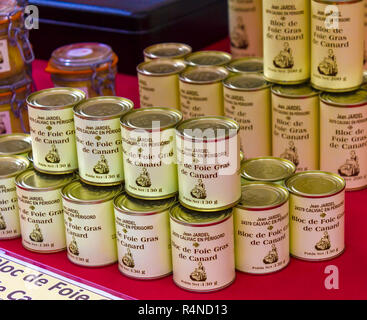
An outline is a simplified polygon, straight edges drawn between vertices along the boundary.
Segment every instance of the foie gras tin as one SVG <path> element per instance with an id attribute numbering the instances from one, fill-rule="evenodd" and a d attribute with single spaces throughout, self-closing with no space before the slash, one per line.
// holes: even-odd
<path id="1" fill-rule="evenodd" d="M 0 155 L 6 155 L 8 156 L 13 155 L 17 155 L 26 156 L 28 152 L 32 151 L 32 146 L 31 137 L 29 134 L 17 133 L 13 133 L 15 134 L 4 135 L 0 135 Z"/>
<path id="2" fill-rule="evenodd" d="M 145 61 L 149 61 L 157 59 L 165 58 L 176 59 L 183 59 L 184 57 L 192 52 L 192 48 L 188 45 L 183 43 L 157 43 L 159 44 L 154 44 L 144 49 L 143 53 Z"/>
<path id="3" fill-rule="evenodd" d="M 185 61 L 187 65 L 192 66 L 223 66 L 227 64 L 231 61 L 232 57 L 229 53 L 225 52 L 212 50 L 207 50 L 209 51 L 197 51 L 190 54 L 185 57 Z"/>
<path id="4" fill-rule="evenodd" d="M 244 58 L 240 58 L 232 60 L 231 62 L 226 65 L 226 68 L 229 72 L 237 74 L 238 73 L 243 73 L 247 74 L 251 73 L 257 73 L 262 74 L 263 72 L 263 58 L 257 57 L 242 57 Z"/>

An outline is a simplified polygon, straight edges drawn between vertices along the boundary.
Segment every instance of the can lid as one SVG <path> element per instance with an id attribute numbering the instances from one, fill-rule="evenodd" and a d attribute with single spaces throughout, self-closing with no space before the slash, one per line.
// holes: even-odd
<path id="1" fill-rule="evenodd" d="M 226 67 L 228 71 L 236 73 L 262 73 L 263 71 L 263 59 L 259 57 L 243 57 L 245 58 L 240 58 L 232 60 Z"/>
<path id="2" fill-rule="evenodd" d="M 145 56 L 151 59 L 166 58 L 182 58 L 188 54 L 192 51 L 192 49 L 189 45 L 181 43 L 158 43 L 160 44 L 155 44 L 148 47 L 144 49 L 144 56 Z"/>
<path id="3" fill-rule="evenodd" d="M 241 176 L 248 180 L 254 181 L 271 182 L 275 182 L 283 180 L 288 178 L 296 172 L 296 166 L 290 161 L 285 159 L 273 157 L 261 157 L 257 158 L 254 158 L 244 161 L 241 167 Z"/>
<path id="4" fill-rule="evenodd" d="M 223 81 L 229 74 L 225 68 L 216 66 L 197 66 L 188 68 L 181 73 L 179 77 L 181 81 L 189 83 L 198 84 L 208 84 Z"/>
<path id="5" fill-rule="evenodd" d="M 177 126 L 176 132 L 183 137 L 186 137 L 190 139 L 201 140 L 213 140 L 227 138 L 236 135 L 240 128 L 239 124 L 235 121 L 227 117 L 219 116 L 208 116 L 206 117 L 200 117 L 186 120 Z"/>
<path id="6" fill-rule="evenodd" d="M 46 191 L 59 189 L 65 185 L 71 182 L 74 178 L 74 174 L 62 175 L 51 175 L 38 172 L 33 169 L 29 169 L 19 174 L 16 178 L 15 182 L 18 187 L 22 189 L 36 191 Z"/>
<path id="7" fill-rule="evenodd" d="M 310 197 L 314 198 L 330 196 L 336 194 L 345 189 L 345 183 L 344 179 L 337 175 L 332 173 L 320 171 L 306 171 L 295 174 L 285 181 L 285 184 L 290 193 L 301 196 L 306 197 Z"/>
<path id="8" fill-rule="evenodd" d="M 120 118 L 124 114 L 133 109 L 133 102 L 127 99 L 121 97 L 109 96 L 102 96 L 88 99 L 81 102 L 74 106 L 73 110 L 76 115 L 82 118 L 90 120 L 98 120 L 105 119 Z"/>
<path id="9" fill-rule="evenodd" d="M 33 163 L 33 152 L 31 151 L 29 151 L 27 155 L 27 158 L 30 163 Z"/>
<path id="10" fill-rule="evenodd" d="M 297 99 L 310 97 L 319 95 L 319 91 L 315 89 L 308 83 L 303 83 L 305 84 L 293 85 L 276 85 L 276 84 L 272 86 L 272 93 L 282 97 L 293 98 Z"/>
<path id="11" fill-rule="evenodd" d="M 336 93 L 322 92 L 320 95 L 320 100 L 325 103 L 329 105 L 342 107 L 349 106 L 359 106 L 367 104 L 367 91 L 360 89 L 355 91 L 342 93 Z"/>
<path id="12" fill-rule="evenodd" d="M 85 93 L 81 90 L 73 88 L 61 87 L 56 87 L 54 88 L 46 89 L 39 91 L 35 92 L 28 96 L 27 100 L 27 104 L 34 108 L 45 110 L 62 109 L 73 107 L 76 104 L 85 99 Z"/>
<path id="13" fill-rule="evenodd" d="M 142 74 L 150 76 L 166 76 L 179 73 L 185 69 L 187 65 L 183 62 L 179 60 L 169 59 L 155 59 L 157 60 L 153 60 L 140 63 L 137 67 L 137 71 Z"/>
<path id="14" fill-rule="evenodd" d="M 112 60 L 112 56 L 113 52 L 111 47 L 105 44 L 101 43 L 89 42 L 84 43 L 78 43 L 66 45 L 58 48 L 52 52 L 51 58 L 50 62 L 57 67 L 61 67 L 69 69 L 82 70 L 90 67 L 90 66 L 99 64 L 107 62 L 107 60 Z"/>
<path id="15" fill-rule="evenodd" d="M 26 158 L 19 156 L 0 156 L 0 177 L 1 179 L 15 176 L 28 168 L 30 163 L 29 162 Z"/>
<path id="16" fill-rule="evenodd" d="M 1 135 L 0 136 L 0 155 L 10 155 L 23 154 L 29 152 L 32 148 L 31 140 L 31 136 L 27 134 L 17 133 L 13 133 L 15 134 Z"/>
<path id="17" fill-rule="evenodd" d="M 214 225 L 220 223 L 228 218 L 232 215 L 232 208 L 226 210 L 215 212 L 206 212 L 196 211 L 188 209 L 177 203 L 171 207 L 170 211 L 170 215 L 171 219 L 172 219 L 178 223 L 187 225 L 192 226 L 205 226 Z"/>
<path id="18" fill-rule="evenodd" d="M 153 122 L 159 122 L 159 129 L 165 129 L 174 127 L 182 120 L 182 116 L 181 112 L 175 109 L 170 108 L 156 107 L 151 107 L 145 108 L 136 109 L 122 116 L 120 121 L 121 125 L 129 129 L 138 129 L 153 130 Z"/>
<path id="19" fill-rule="evenodd" d="M 130 196 L 123 192 L 115 198 L 114 203 L 115 208 L 120 211 L 126 214 L 143 215 L 149 215 L 159 213 L 169 209 L 177 201 L 176 197 L 171 198 L 167 199 L 157 200 L 146 200 L 134 198 Z"/>
<path id="20" fill-rule="evenodd" d="M 230 89 L 241 91 L 254 91 L 265 88 L 270 87 L 270 83 L 269 83 L 264 79 L 262 75 L 258 74 L 237 74 L 229 77 L 223 82 L 224 86 Z"/>
<path id="21" fill-rule="evenodd" d="M 99 187 L 86 184 L 79 180 L 74 180 L 74 181 L 64 186 L 61 192 L 63 198 L 68 201 L 80 204 L 96 204 L 106 202 L 113 199 L 117 194 L 121 192 L 122 186 L 104 187 Z"/>
<path id="22" fill-rule="evenodd" d="M 222 66 L 227 64 L 231 61 L 232 57 L 230 53 L 219 51 L 210 50 L 208 51 L 199 51 L 189 54 L 185 57 L 185 61 L 188 65 L 193 66 Z"/>

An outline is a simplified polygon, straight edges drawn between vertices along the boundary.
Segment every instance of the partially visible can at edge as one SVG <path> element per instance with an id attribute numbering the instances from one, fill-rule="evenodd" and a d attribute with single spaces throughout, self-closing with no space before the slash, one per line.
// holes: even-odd
<path id="1" fill-rule="evenodd" d="M 290 194 L 290 252 L 292 256 L 300 259 L 312 261 L 330 260 L 338 256 L 344 252 L 345 246 L 344 238 L 345 194 L 345 181 L 339 176 L 331 173 L 319 171 L 309 171 L 295 174 L 286 181 L 286 186 Z"/>
<path id="2" fill-rule="evenodd" d="M 234 224 L 236 269 L 243 272 L 258 274 L 265 274 L 278 271 L 286 267 L 290 263 L 289 246 L 289 205 L 288 201 L 289 195 L 287 190 L 278 184 L 255 182 L 242 186 L 242 200 L 234 209 Z"/>
<path id="3" fill-rule="evenodd" d="M 14 155 L 16 156 L 0 156 L 0 240 L 17 238 L 17 237 L 21 236 L 19 217 L 19 209 L 16 191 L 15 178 L 18 174 L 25 170 L 29 167 L 29 162 L 23 157 Z"/>
<path id="4" fill-rule="evenodd" d="M 243 151 L 245 159 L 263 156 L 271 156 L 271 107 L 270 84 L 265 81 L 262 75 L 252 74 L 240 74 L 228 77 L 223 83 L 224 87 L 224 115 L 233 119 L 240 125 L 240 129 L 239 133 L 240 137 L 241 149 Z"/>
<path id="5" fill-rule="evenodd" d="M 176 201 L 176 197 L 162 200 L 150 201 L 138 199 L 128 196 L 125 192 L 116 197 L 114 201 L 118 256 L 118 267 L 121 273 L 129 277 L 145 280 L 154 279 L 164 277 L 172 273 L 171 248 L 169 218 L 169 209 Z"/>
<path id="6" fill-rule="evenodd" d="M 245 58 L 240 58 L 232 60 L 227 66 L 226 64 L 226 69 L 231 73 L 244 73 L 248 74 L 251 73 L 256 73 L 263 74 L 263 58 L 257 57 L 243 57 Z"/>
<path id="7" fill-rule="evenodd" d="M 186 68 L 186 64 L 183 61 L 170 59 L 157 59 L 150 61 L 141 63 L 137 67 L 139 86 L 140 107 L 152 107 L 156 106 L 174 108 L 180 110 L 179 81 L 179 74 Z"/>
<path id="8" fill-rule="evenodd" d="M 12 155 L 16 155 L 27 156 L 28 152 L 32 151 L 32 146 L 31 137 L 29 134 L 17 133 L 13 133 L 15 134 L 4 135 L 0 135 L 0 155 L 5 155 L 9 156 Z"/>
<path id="9" fill-rule="evenodd" d="M 180 89 L 180 103 L 181 111 L 185 120 L 187 119 L 194 118 L 201 116 L 221 116 L 224 114 L 223 97 L 223 84 L 222 82 L 229 74 L 225 68 L 216 66 L 208 66 L 206 67 L 197 67 L 187 68 L 179 77 L 180 81 L 179 85 Z"/>
<path id="10" fill-rule="evenodd" d="M 32 147 L 34 162 L 34 166 L 38 171 L 50 174 L 64 174 L 73 172 L 78 168 L 73 111 L 73 106 L 85 99 L 85 93 L 78 89 L 58 87 L 58 88 L 47 89 L 32 93 L 27 99 L 30 127 L 30 131 L 32 139 Z"/>
<path id="11" fill-rule="evenodd" d="M 197 51 L 190 54 L 185 57 L 185 63 L 189 66 L 224 66 L 228 64 L 231 60 L 232 58 L 231 54 L 221 51 L 210 50 L 206 51 Z"/>
<path id="12" fill-rule="evenodd" d="M 229 209 L 215 213 L 207 213 L 189 210 L 178 204 L 171 207 L 170 216 L 173 274 L 173 280 L 175 284 L 183 289 L 196 292 L 208 292 L 217 291 L 230 285 L 235 280 L 235 271 L 233 218 L 232 209 Z"/>
<path id="13" fill-rule="evenodd" d="M 28 250 L 43 253 L 51 253 L 65 250 L 66 246 L 63 210 L 61 195 L 61 189 L 74 179 L 74 174 L 62 175 L 48 175 L 38 172 L 33 169 L 28 169 L 17 176 L 15 181 L 16 185 L 18 199 L 20 223 L 23 246 Z"/>
<path id="14" fill-rule="evenodd" d="M 189 45 L 181 43 L 157 43 L 159 44 L 154 44 L 144 49 L 143 53 L 144 55 L 144 60 L 147 61 L 164 58 L 177 59 L 182 59 L 188 54 L 192 52 L 192 48 Z"/>
<path id="15" fill-rule="evenodd" d="M 367 91 L 359 90 L 358 91 L 346 93 L 321 93 L 320 98 L 320 169 L 332 172 L 337 173 L 346 180 L 346 191 L 357 190 L 367 187 Z"/>
<path id="16" fill-rule="evenodd" d="M 116 228 L 115 230 L 113 199 L 121 190 L 122 186 L 102 187 L 97 187 L 85 184 L 79 180 L 75 180 L 64 187 L 61 192 L 63 200 L 64 216 L 68 259 L 75 264 L 88 267 L 97 267 L 109 265 L 115 263 L 117 259 Z"/>
<path id="17" fill-rule="evenodd" d="M 133 102 L 124 98 L 103 96 L 105 97 L 97 97 L 85 100 L 73 107 L 76 136 L 76 141 L 78 161 L 79 167 L 78 171 L 81 180 L 89 184 L 103 186 L 116 185 L 120 184 L 124 181 L 122 145 L 121 136 L 120 117 L 125 114 L 133 108 Z"/>
<path id="18" fill-rule="evenodd" d="M 319 170 L 319 92 L 311 87 L 308 83 L 299 85 L 289 86 L 272 85 L 272 96 L 272 155 L 278 157 L 287 159 L 291 161 L 295 164 L 298 171 Z"/>

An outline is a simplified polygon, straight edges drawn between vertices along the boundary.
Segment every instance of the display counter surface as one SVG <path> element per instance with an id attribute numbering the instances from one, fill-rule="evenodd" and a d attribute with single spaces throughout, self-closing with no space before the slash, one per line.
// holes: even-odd
<path id="1" fill-rule="evenodd" d="M 190 293 L 175 286 L 171 276 L 158 280 L 151 281 L 133 280 L 124 276 L 118 271 L 117 264 L 101 268 L 86 268 L 74 265 L 67 259 L 66 251 L 53 254 L 41 254 L 30 252 L 23 248 L 20 239 L 1 241 L 0 248 L 10 251 L 39 263 L 44 264 L 72 275 L 97 284 L 137 299 L 182 299 L 186 300 L 215 299 L 233 300 L 240 299 L 367 299 L 367 227 L 367 215 L 366 202 L 367 190 L 363 191 L 346 193 L 346 210 L 345 214 L 346 228 L 346 252 L 339 257 L 333 260 L 325 262 L 308 262 L 292 259 L 288 267 L 281 271 L 270 275 L 250 275 L 237 272 L 237 276 L 234 284 L 223 290 L 214 293 L 204 294 Z M 129 98 L 138 106 L 138 82 L 136 77 L 118 74 L 117 79 L 117 95 Z M 34 61 L 34 75 L 38 90 L 52 86 L 49 75 L 44 72 L 46 61 Z M 334 277 L 337 269 L 339 276 L 339 283 L 334 283 L 339 289 L 327 289 L 324 282 L 329 277 L 327 266 L 336 266 L 332 270 Z M 210 49 L 223 50 L 228 48 L 228 41 L 223 41 L 214 45 Z"/>

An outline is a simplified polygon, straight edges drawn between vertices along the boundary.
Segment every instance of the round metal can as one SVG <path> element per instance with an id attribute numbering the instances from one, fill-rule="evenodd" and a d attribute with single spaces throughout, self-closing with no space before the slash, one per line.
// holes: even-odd
<path id="1" fill-rule="evenodd" d="M 76 136 L 76 141 L 80 179 L 85 183 L 102 186 L 117 185 L 122 183 L 124 179 L 122 145 L 121 136 L 120 117 L 125 114 L 133 108 L 133 102 L 125 98 L 104 96 L 92 98 L 83 101 L 73 107 Z"/>
<path id="2" fill-rule="evenodd" d="M 78 167 L 75 134 L 73 111 L 73 106 L 85 99 L 85 93 L 78 89 L 64 88 L 58 88 L 46 89 L 31 94 L 27 99 L 30 126 L 30 130 L 32 141 L 32 147 L 35 169 L 41 172 L 52 174 L 64 174 L 74 172 Z"/>
<path id="3" fill-rule="evenodd" d="M 247 74 L 258 73 L 263 74 L 263 58 L 257 57 L 243 57 L 245 58 L 240 58 L 232 60 L 231 62 L 226 65 L 226 69 L 231 73 L 243 73 Z"/>
<path id="4" fill-rule="evenodd" d="M 227 210 L 215 213 L 208 213 L 189 210 L 178 204 L 171 207 L 170 214 L 171 237 L 173 272 L 173 280 L 175 284 L 183 289 L 196 292 L 210 292 L 220 290 L 230 285 L 235 280 L 234 233 L 232 208 Z"/>
<path id="5" fill-rule="evenodd" d="M 320 98 L 320 169 L 337 173 L 345 179 L 347 191 L 361 189 L 367 187 L 367 91 L 361 90 L 348 93 L 321 93 Z"/>
<path id="6" fill-rule="evenodd" d="M 61 192 L 63 200 L 64 220 L 66 232 L 67 254 L 69 260 L 78 265 L 89 267 L 98 267 L 112 264 L 117 261 L 116 234 L 114 215 L 113 200 L 115 196 L 121 192 L 122 186 L 104 187 L 97 187 L 85 184 L 79 180 L 75 180 L 63 188 Z"/>
<path id="7" fill-rule="evenodd" d="M 26 157 L 30 164 L 30 166 L 34 167 L 33 166 L 33 154 L 31 150 L 30 153 L 29 151 Z"/>
<path id="8" fill-rule="evenodd" d="M 181 113 L 175 109 L 153 107 L 133 110 L 121 118 L 121 127 L 124 171 L 125 175 L 125 191 L 130 195 L 137 198 L 155 200 L 169 198 L 175 195 L 178 191 L 177 172 L 175 140 L 175 127 L 182 119 Z"/>
<path id="9" fill-rule="evenodd" d="M 29 167 L 29 162 L 24 157 L 18 156 L 0 156 L 0 240 L 17 238 L 21 235 L 19 217 L 19 210 L 15 182 L 15 176 L 25 170 Z"/>
<path id="10" fill-rule="evenodd" d="M 296 166 L 290 161 L 286 159 L 279 158 L 273 157 L 261 157 L 257 158 L 249 159 L 243 162 L 241 168 L 241 177 L 245 180 L 244 183 L 258 182 L 269 183 L 273 183 L 277 184 L 284 185 L 284 181 L 294 174 L 296 171 Z"/>
<path id="11" fill-rule="evenodd" d="M 362 0 L 311 0 L 311 30 L 312 36 L 311 55 L 312 59 L 311 64 L 311 80 L 312 86 L 323 91 L 334 92 L 343 92 L 352 91 L 358 88 L 362 83 L 363 64 L 364 14 L 364 5 Z"/>
<path id="12" fill-rule="evenodd" d="M 224 114 L 223 95 L 223 85 L 222 81 L 228 77 L 229 73 L 225 68 L 216 66 L 208 66 L 206 67 L 194 67 L 188 68 L 180 74 L 180 81 L 179 85 L 180 89 L 180 102 L 181 110 L 184 119 L 188 119 L 203 116 L 221 116 Z"/>
<path id="13" fill-rule="evenodd" d="M 183 121 L 176 129 L 177 157 L 179 192 L 179 200 L 182 205 L 190 209 L 197 210 L 204 212 L 219 211 L 232 207 L 241 199 L 240 158 L 239 125 L 234 120 L 224 117 L 200 117 L 199 118 Z"/>
<path id="14" fill-rule="evenodd" d="M 199 51 L 188 54 L 185 58 L 185 63 L 189 66 L 225 66 L 231 61 L 232 57 L 229 53 L 221 51 L 207 50 L 209 51 Z"/>
<path id="15" fill-rule="evenodd" d="M 227 78 L 223 83 L 224 87 L 224 115 L 233 119 L 240 125 L 240 129 L 239 133 L 240 137 L 241 149 L 244 153 L 245 159 L 263 156 L 267 156 L 271 155 L 271 107 L 270 84 L 264 80 L 263 75 L 251 74 L 238 74 Z M 256 143 L 248 143 L 252 141 L 256 141 Z"/>
<path id="16" fill-rule="evenodd" d="M 286 267 L 290 263 L 289 246 L 289 205 L 288 201 L 289 195 L 287 190 L 280 185 L 269 183 L 254 182 L 243 186 L 241 202 L 234 209 L 234 228 L 236 269 L 243 272 L 257 274 L 266 274 L 278 271 Z"/>
<path id="17" fill-rule="evenodd" d="M 268 0 L 263 2 L 263 12 L 264 24 L 263 28 L 264 46 L 264 76 L 269 81 L 280 84 L 299 84 L 307 81 L 310 77 L 310 0 Z"/>
<path id="18" fill-rule="evenodd" d="M 295 174 L 286 181 L 286 186 L 290 194 L 290 254 L 295 257 L 304 260 L 314 261 L 329 260 L 342 254 L 345 248 L 344 236 L 345 196 L 345 181 L 339 176 L 331 173 L 319 171 L 309 171 Z"/>
<path id="19" fill-rule="evenodd" d="M 36 171 L 32 169 L 28 169 L 17 176 L 15 180 L 18 200 L 21 232 L 23 245 L 27 250 L 43 253 L 51 253 L 65 250 L 66 246 L 63 210 L 61 195 L 61 188 L 75 179 L 73 174 L 63 175 L 47 175 Z"/>
<path id="20" fill-rule="evenodd" d="M 319 170 L 319 92 L 315 90 L 308 84 L 300 84 L 302 85 L 288 86 L 272 85 L 272 155 L 278 157 L 290 160 L 295 164 L 298 171 Z"/>
<path id="21" fill-rule="evenodd" d="M 171 108 L 180 109 L 179 80 L 179 73 L 183 71 L 186 67 L 186 65 L 183 61 L 170 59 L 158 59 L 141 63 L 137 67 L 139 85 L 140 107 L 152 107 L 157 106 Z"/>
<path id="22" fill-rule="evenodd" d="M 21 155 L 26 157 L 28 153 L 32 150 L 32 147 L 31 136 L 27 134 L 17 133 L 13 133 L 15 134 L 4 135 L 0 135 L 0 155 Z"/>
<path id="23" fill-rule="evenodd" d="M 154 201 L 150 201 L 138 199 L 128 196 L 125 192 L 116 197 L 114 201 L 118 256 L 118 267 L 121 273 L 129 277 L 144 280 L 156 279 L 164 277 L 172 273 L 171 249 L 169 216 L 169 209 L 176 201 L 175 197 L 168 199 Z"/>
<path id="24" fill-rule="evenodd" d="M 178 59 L 182 59 L 188 54 L 192 52 L 192 48 L 189 45 L 181 43 L 158 43 L 145 48 L 143 52 L 145 61 L 149 61 L 162 58 Z"/>
<path id="25" fill-rule="evenodd" d="M 250 0 L 246 1 L 240 0 L 228 0 L 229 26 L 229 31 L 231 48 L 231 52 L 234 58 L 237 58 L 247 56 L 263 56 L 263 38 L 262 29 L 263 25 L 262 14 L 262 0 Z"/>

